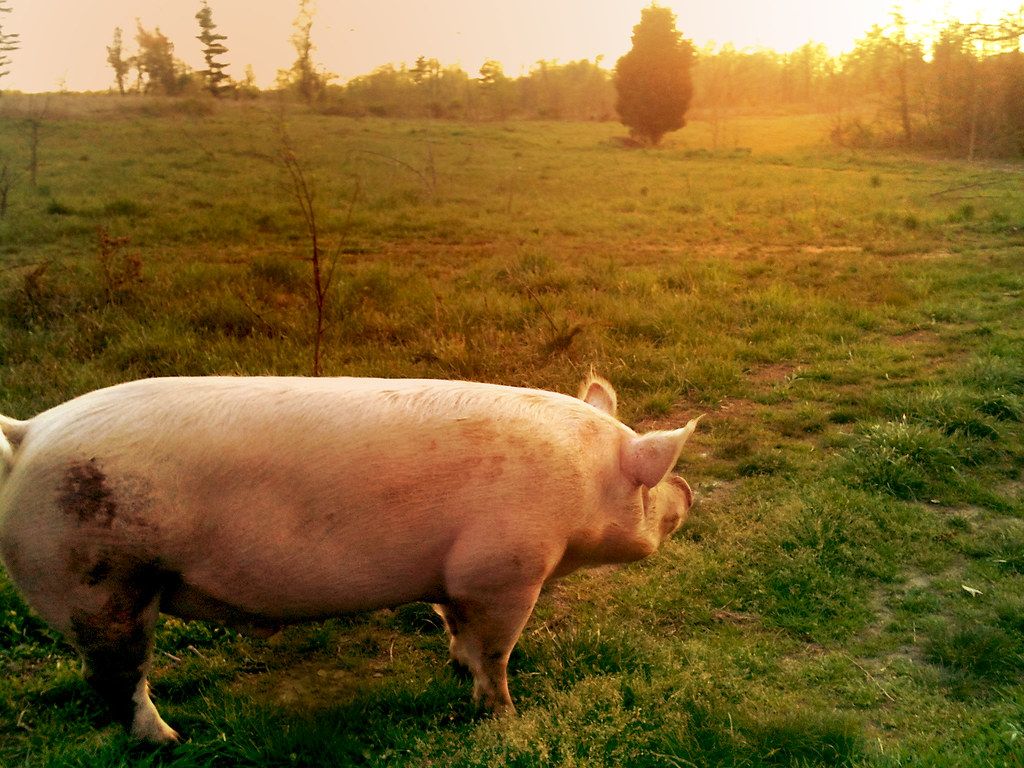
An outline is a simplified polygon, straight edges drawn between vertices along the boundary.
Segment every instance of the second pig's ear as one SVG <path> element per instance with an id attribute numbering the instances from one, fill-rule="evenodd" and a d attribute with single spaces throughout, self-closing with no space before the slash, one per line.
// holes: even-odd
<path id="1" fill-rule="evenodd" d="M 617 410 L 617 396 L 615 390 L 608 381 L 592 372 L 582 384 L 579 391 L 578 398 L 600 410 L 612 416 L 616 416 Z"/>
<path id="2" fill-rule="evenodd" d="M 683 428 L 671 431 L 655 431 L 626 440 L 622 445 L 620 459 L 623 472 L 632 482 L 650 488 L 654 487 L 667 476 L 676 463 L 683 447 L 695 429 L 700 417 L 692 420 Z"/>

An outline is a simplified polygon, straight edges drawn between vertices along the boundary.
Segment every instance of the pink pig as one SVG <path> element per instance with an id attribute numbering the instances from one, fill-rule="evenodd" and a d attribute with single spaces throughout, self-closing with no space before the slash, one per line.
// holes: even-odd
<path id="1" fill-rule="evenodd" d="M 451 657 L 473 672 L 475 698 L 494 711 L 512 711 L 506 664 L 545 582 L 585 566 L 638 560 L 652 553 L 686 516 L 693 498 L 686 481 L 670 473 L 697 420 L 679 430 L 637 434 L 616 419 L 616 394 L 609 383 L 591 375 L 576 398 L 545 391 L 459 381 L 257 377 L 164 378 L 137 381 L 91 392 L 22 422 L 0 416 L 0 554 L 11 578 L 33 608 L 82 652 L 89 680 L 136 737 L 160 742 L 178 739 L 150 700 L 147 679 L 158 612 L 268 633 L 283 624 L 419 601 L 431 601 L 449 629 Z"/>

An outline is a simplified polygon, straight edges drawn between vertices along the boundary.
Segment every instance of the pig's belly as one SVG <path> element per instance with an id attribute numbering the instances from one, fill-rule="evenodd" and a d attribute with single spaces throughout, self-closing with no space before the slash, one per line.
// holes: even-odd
<path id="1" fill-rule="evenodd" d="M 233 553 L 226 547 L 216 547 L 171 575 L 164 603 L 164 611 L 186 618 L 212 619 L 232 624 L 260 617 L 276 621 L 300 621 L 398 605 L 419 600 L 443 603 L 445 596 L 443 569 L 446 546 L 441 540 L 421 540 L 414 545 L 404 538 L 389 547 L 372 550 L 330 541 L 293 541 L 284 546 L 266 545 Z"/>
<path id="2" fill-rule="evenodd" d="M 173 511 L 161 522 L 165 533 L 162 563 L 197 600 L 182 601 L 182 613 L 194 602 L 200 607 L 214 602 L 248 614 L 296 620 L 393 606 L 418 600 L 444 601 L 444 561 L 461 534 L 482 527 L 494 529 L 494 515 L 512 505 L 511 492 L 524 481 L 509 471 L 496 482 L 488 476 L 465 477 L 455 458 L 437 462 L 416 477 L 395 480 L 396 471 L 384 471 L 376 478 L 364 463 L 335 476 L 322 472 L 310 479 L 296 466 L 282 464 L 260 482 L 240 482 L 246 473 L 222 474 L 205 494 L 184 483 L 167 504 Z"/>
<path id="3" fill-rule="evenodd" d="M 249 623 L 259 624 L 262 618 L 271 622 L 310 620 L 398 605 L 416 601 L 444 602 L 445 592 L 439 578 L 407 580 L 397 579 L 390 573 L 381 574 L 379 582 L 341 577 L 327 584 L 299 572 L 293 581 L 285 582 L 278 576 L 268 578 L 264 575 L 248 574 L 244 583 L 201 575 L 183 573 L 170 576 L 170 585 L 161 603 L 165 612 L 187 619 L 217 620 L 228 624 Z"/>

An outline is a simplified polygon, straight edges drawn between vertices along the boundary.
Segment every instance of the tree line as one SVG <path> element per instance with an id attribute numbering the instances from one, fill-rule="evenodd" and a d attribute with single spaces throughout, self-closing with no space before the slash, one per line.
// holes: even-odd
<path id="1" fill-rule="evenodd" d="M 947 22 L 928 44 L 910 34 L 905 17 L 894 11 L 888 23 L 873 26 L 849 53 L 834 58 L 823 45 L 810 42 L 791 53 L 723 47 L 695 49 L 675 28 L 675 16 L 666 9 L 651 5 L 634 31 L 634 49 L 641 26 L 649 24 L 654 48 L 659 35 L 678 50 L 678 60 L 663 59 L 653 67 L 682 74 L 658 99 L 681 102 L 683 115 L 689 106 L 716 125 L 737 113 L 773 110 L 826 112 L 832 116 L 832 139 L 847 146 L 899 146 L 934 149 L 961 156 L 1024 156 L 1024 55 L 1019 48 L 1024 31 L 1024 8 L 994 24 Z M 489 59 L 474 73 L 423 55 L 411 64 L 387 65 L 343 83 L 315 61 L 312 0 L 300 0 L 291 38 L 296 57 L 291 67 L 280 71 L 273 91 L 293 95 L 329 114 L 490 120 L 516 118 L 611 120 L 636 107 L 615 87 L 631 60 L 628 53 L 610 70 L 601 59 L 566 62 L 539 61 L 526 73 L 510 77 L 498 62 Z M 203 1 L 196 15 L 205 68 L 194 72 L 174 55 L 174 44 L 157 28 L 149 31 L 138 22 L 135 34 L 136 52 L 127 54 L 123 30 L 117 28 L 107 52 L 118 92 L 178 95 L 206 91 L 215 96 L 255 97 L 260 94 L 250 65 L 240 80 L 227 75 L 228 37 L 218 32 L 208 0 Z M 0 26 L 0 78 L 5 74 L 6 54 L 20 43 Z M 0 12 L 9 10 L 6 0 L 0 0 Z"/>
<path id="2" fill-rule="evenodd" d="M 995 24 L 949 22 L 940 30 L 929 49 L 909 34 L 904 16 L 893 12 L 889 25 L 873 27 L 843 61 L 843 67 L 828 96 L 834 105 L 833 138 L 844 144 L 884 144 L 935 149 L 971 159 L 977 156 L 1024 156 L 1024 54 L 1020 49 L 1024 32 L 1024 7 Z M 869 107 L 858 114 L 844 108 L 845 104 L 859 102 Z"/>

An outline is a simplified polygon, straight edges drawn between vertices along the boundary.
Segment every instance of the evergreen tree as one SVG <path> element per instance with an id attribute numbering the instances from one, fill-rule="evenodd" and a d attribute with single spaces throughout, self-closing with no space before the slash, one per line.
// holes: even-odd
<path id="1" fill-rule="evenodd" d="M 229 87 L 224 81 L 229 79 L 228 75 L 223 71 L 227 64 L 217 61 L 217 57 L 221 56 L 228 51 L 221 41 L 227 40 L 225 35 L 215 33 L 216 26 L 212 18 L 212 11 L 206 0 L 203 0 L 202 6 L 196 15 L 201 31 L 197 38 L 203 45 L 203 53 L 207 69 L 201 72 L 207 88 L 214 96 L 218 96 Z"/>
<path id="2" fill-rule="evenodd" d="M 11 60 L 8 54 L 19 49 L 20 45 L 19 39 L 19 35 L 16 33 L 5 32 L 1 23 L 0 26 L 0 79 L 9 73 L 9 67 Z M 10 13 L 11 9 L 6 0 L 0 0 L 0 13 Z"/>
<path id="3" fill-rule="evenodd" d="M 122 96 L 126 94 L 125 83 L 125 79 L 130 69 L 131 64 L 130 60 L 124 58 L 123 51 L 123 31 L 120 27 L 116 27 L 114 31 L 113 40 L 111 45 L 107 47 L 107 61 L 113 69 L 115 74 L 115 78 L 119 91 Z"/>
<path id="4" fill-rule="evenodd" d="M 641 21 L 633 28 L 632 47 L 617 63 L 614 81 L 618 96 L 616 106 L 621 122 L 629 128 L 632 137 L 647 145 L 656 146 L 665 134 L 683 127 L 693 92 L 691 70 L 694 58 L 692 43 L 683 39 L 677 29 L 675 15 L 668 9 L 653 4 L 641 11 Z"/>

